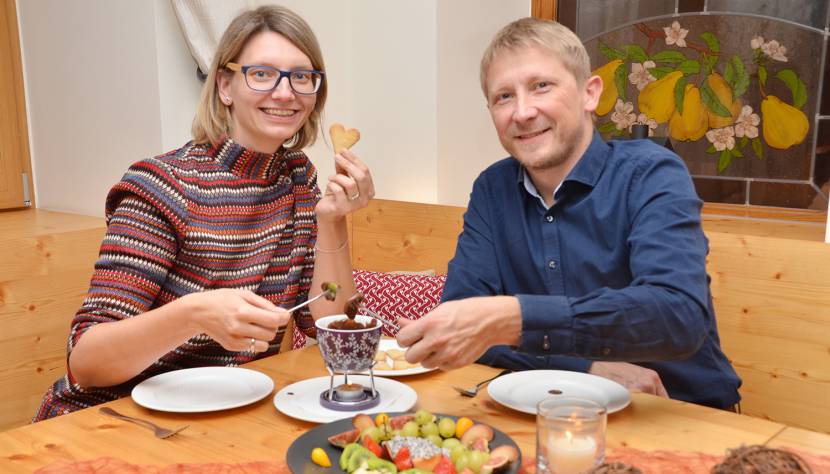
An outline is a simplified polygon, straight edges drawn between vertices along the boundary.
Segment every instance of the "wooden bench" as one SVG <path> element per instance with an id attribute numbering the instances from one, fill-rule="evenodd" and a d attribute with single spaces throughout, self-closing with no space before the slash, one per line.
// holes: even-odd
<path id="1" fill-rule="evenodd" d="M 71 320 L 83 301 L 105 229 L 104 219 L 40 210 L 0 212 L 0 332 L 0 430 L 23 425 L 31 420 L 47 388 L 65 372 L 66 346 Z"/>
<path id="2" fill-rule="evenodd" d="M 710 241 L 709 269 L 722 344 L 744 382 L 742 409 L 748 414 L 823 432 L 830 432 L 830 247 L 823 243 L 823 227 L 705 215 L 704 226 Z M 0 213 L 0 360 L 0 430 L 26 424 L 36 409 L 46 388 L 64 372 L 65 348 L 70 321 L 83 299 L 104 229 L 103 219 L 32 210 Z M 454 253 L 456 238 L 461 229 L 464 208 L 376 199 L 349 220 L 352 259 L 356 268 L 379 271 L 432 269 L 445 274 L 447 263 Z"/>

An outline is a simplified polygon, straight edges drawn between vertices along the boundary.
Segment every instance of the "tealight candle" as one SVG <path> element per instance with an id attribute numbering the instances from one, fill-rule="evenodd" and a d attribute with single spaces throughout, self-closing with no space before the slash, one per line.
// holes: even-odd
<path id="1" fill-rule="evenodd" d="M 566 431 L 565 436 L 553 435 L 549 436 L 547 447 L 547 452 L 548 458 L 556 474 L 577 474 L 588 470 L 595 466 L 596 458 L 597 444 L 593 437 L 587 435 L 577 436 L 573 436 L 570 431 Z"/>
<path id="2" fill-rule="evenodd" d="M 585 472 L 602 463 L 604 459 L 606 412 L 603 407 L 590 400 L 564 397 L 551 397 L 540 402 L 537 407 L 537 473 L 542 474 L 577 474 Z"/>

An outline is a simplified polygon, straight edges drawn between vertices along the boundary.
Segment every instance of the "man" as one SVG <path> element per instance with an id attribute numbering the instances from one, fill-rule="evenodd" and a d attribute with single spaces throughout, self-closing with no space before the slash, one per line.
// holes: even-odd
<path id="1" fill-rule="evenodd" d="M 442 304 L 418 321 L 401 321 L 398 343 L 407 348 L 407 361 L 450 370 L 476 361 L 514 368 L 554 368 L 587 372 L 613 379 L 632 389 L 726 409 L 739 402 L 739 379 L 720 348 L 705 266 L 707 242 L 700 225 L 700 202 L 681 158 L 645 139 L 605 143 L 594 130 L 593 116 L 603 85 L 599 77 L 591 76 L 588 55 L 577 36 L 555 22 L 526 18 L 507 25 L 493 40 L 481 61 L 481 83 L 500 142 L 512 156 L 489 167 L 475 181 L 455 255 L 450 264 Z"/>

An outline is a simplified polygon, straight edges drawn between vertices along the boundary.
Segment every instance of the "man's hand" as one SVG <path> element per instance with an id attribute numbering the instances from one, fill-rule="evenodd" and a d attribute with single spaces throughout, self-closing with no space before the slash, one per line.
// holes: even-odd
<path id="1" fill-rule="evenodd" d="M 518 301 L 515 297 L 501 296 L 492 297 L 476 297 L 455 301 L 445 302 L 420 319 L 413 321 L 402 318 L 397 321 L 401 329 L 397 335 L 397 342 L 402 347 L 407 347 L 406 360 L 411 363 L 419 363 L 428 368 L 436 367 L 446 370 L 462 367 L 474 362 L 491 346 L 499 344 L 515 344 L 519 339 L 521 328 L 521 315 Z"/>
<path id="2" fill-rule="evenodd" d="M 670 398 L 658 374 L 653 370 L 629 363 L 619 362 L 608 362 L 596 361 L 592 363 L 589 373 L 603 377 L 617 382 L 632 391 L 638 391 L 663 397 Z"/>

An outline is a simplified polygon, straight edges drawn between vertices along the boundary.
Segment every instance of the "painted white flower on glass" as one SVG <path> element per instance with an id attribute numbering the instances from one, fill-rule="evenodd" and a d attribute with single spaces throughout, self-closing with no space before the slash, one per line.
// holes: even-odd
<path id="1" fill-rule="evenodd" d="M 675 45 L 679 47 L 686 47 L 686 43 L 685 39 L 690 30 L 686 29 L 682 29 L 678 21 L 673 21 L 670 27 L 664 27 L 663 29 L 666 35 L 665 41 L 667 45 Z"/>
<path id="2" fill-rule="evenodd" d="M 760 123 L 760 117 L 754 113 L 752 107 L 748 105 L 744 105 L 739 116 L 736 120 L 734 127 L 736 137 L 756 138 L 758 135 L 758 126 Z"/>
<path id="3" fill-rule="evenodd" d="M 624 130 L 629 128 L 636 120 L 636 116 L 633 112 L 634 106 L 632 102 L 624 102 L 618 98 L 615 105 L 615 109 L 610 119 L 615 123 L 618 130 Z"/>
<path id="4" fill-rule="evenodd" d="M 655 81 L 656 79 L 648 70 L 656 66 L 655 62 L 649 60 L 642 63 L 632 63 L 631 68 L 631 72 L 628 77 L 630 82 L 635 85 L 640 91 L 651 82 Z"/>
<path id="5" fill-rule="evenodd" d="M 735 132 L 732 126 L 717 129 L 713 129 L 706 132 L 706 137 L 714 146 L 717 151 L 732 150 L 735 146 L 735 138 L 734 140 Z"/>
<path id="6" fill-rule="evenodd" d="M 786 54 L 787 49 L 776 40 L 772 40 L 761 46 L 761 49 L 766 55 L 775 60 L 783 62 L 787 62 L 788 60 Z"/>
<path id="7" fill-rule="evenodd" d="M 644 113 L 640 113 L 637 117 L 635 124 L 643 124 L 648 126 L 648 136 L 654 136 L 655 131 L 658 126 L 658 124 L 655 120 L 650 118 Z M 629 129 L 630 132 L 630 126 Z"/>

